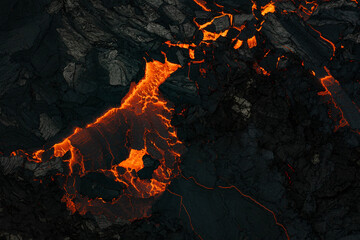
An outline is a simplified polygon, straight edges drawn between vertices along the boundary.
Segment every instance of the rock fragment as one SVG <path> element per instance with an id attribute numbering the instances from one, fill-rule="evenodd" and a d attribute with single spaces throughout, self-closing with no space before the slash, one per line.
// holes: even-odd
<path id="1" fill-rule="evenodd" d="M 150 24 L 149 22 L 145 28 L 148 32 L 153 33 L 159 36 L 168 40 L 172 40 L 173 38 L 169 30 L 165 28 L 165 27 L 161 25 L 156 23 L 150 22 Z"/>
<path id="2" fill-rule="evenodd" d="M 113 86 L 127 86 L 136 74 L 138 70 L 138 68 L 135 61 L 130 61 L 124 56 L 119 55 L 117 50 L 109 50 L 99 55 L 99 61 L 102 66 L 109 72 L 109 84 Z"/>
<path id="3" fill-rule="evenodd" d="M 237 97 L 239 96 L 234 96 L 234 99 L 236 103 L 236 105 L 233 105 L 232 108 L 236 113 L 240 113 L 246 120 L 250 118 L 251 114 L 251 103 L 245 99 L 243 98 Z"/>
<path id="4" fill-rule="evenodd" d="M 67 47 L 68 49 L 67 53 L 72 56 L 77 60 L 79 60 L 84 57 L 85 57 L 88 51 L 91 47 L 90 43 L 82 36 L 78 33 L 65 21 L 64 24 L 64 28 L 61 28 L 57 29 L 64 43 Z"/>
<path id="5" fill-rule="evenodd" d="M 82 65 L 78 65 L 73 62 L 71 62 L 67 64 L 67 65 L 64 69 L 63 73 L 63 77 L 70 87 L 74 87 L 74 85 L 80 74 L 82 69 L 81 66 Z"/>
<path id="6" fill-rule="evenodd" d="M 172 5 L 167 5 L 163 7 L 163 10 L 168 17 L 175 22 L 179 24 L 183 23 L 186 17 L 181 11 L 174 6 Z"/>
<path id="7" fill-rule="evenodd" d="M 62 167 L 63 162 L 62 162 L 61 158 L 55 158 L 48 161 L 39 163 L 31 162 L 26 162 L 24 167 L 29 170 L 31 170 L 36 178 L 45 176 L 51 172 L 53 172 L 58 173 L 58 172 L 62 173 L 63 171 L 63 165 Z"/>
<path id="8" fill-rule="evenodd" d="M 0 157 L 0 163 L 1 169 L 3 174 L 6 175 L 13 173 L 16 169 L 18 167 L 22 166 L 24 162 L 24 159 L 20 156 L 11 156 L 9 157 Z"/>
<path id="9" fill-rule="evenodd" d="M 43 138 L 46 140 L 56 135 L 60 130 L 60 125 L 57 123 L 45 113 L 41 113 L 43 114 L 40 114 L 40 125 L 39 130 L 41 133 Z"/>

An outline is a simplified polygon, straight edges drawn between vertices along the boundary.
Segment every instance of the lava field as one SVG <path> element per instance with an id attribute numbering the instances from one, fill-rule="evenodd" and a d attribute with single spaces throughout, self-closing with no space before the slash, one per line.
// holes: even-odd
<path id="1" fill-rule="evenodd" d="M 181 240 L 360 240 L 360 103 L 360 6 L 357 0 L 1 0 L 0 8 L 0 239 L 11 240 L 74 239 Z"/>

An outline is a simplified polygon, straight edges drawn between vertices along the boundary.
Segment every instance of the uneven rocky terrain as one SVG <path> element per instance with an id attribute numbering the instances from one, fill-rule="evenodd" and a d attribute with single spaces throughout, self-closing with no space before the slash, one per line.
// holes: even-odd
<path id="1" fill-rule="evenodd" d="M 360 239 L 360 174 L 360 112 L 360 10 L 357 0 L 276 1 L 224 0 L 10 0 L 0 2 L 0 237 L 4 239 L 200 239 L 208 240 L 231 239 L 302 239 L 351 240 Z M 140 150 L 135 144 L 145 144 L 148 152 L 143 157 L 142 169 L 130 173 L 149 184 L 160 164 L 172 170 L 172 176 L 161 182 L 165 187 L 158 193 L 144 197 L 109 177 L 114 163 L 109 156 L 111 151 L 105 140 L 126 138 L 118 149 L 121 163 L 131 153 L 124 148 L 130 143 L 133 151 Z M 160 79 L 164 70 L 157 67 L 169 61 L 178 67 L 158 88 L 144 91 L 155 95 L 136 98 L 129 97 L 144 80 L 150 63 L 159 63 L 151 76 Z M 101 150 L 101 168 L 84 173 L 67 159 L 72 146 L 78 148 L 83 157 Z M 115 198 L 131 195 L 128 205 L 124 205 L 110 219 L 105 210 L 98 214 L 91 207 L 85 208 L 77 199 L 95 199 L 98 208 L 109 206 Z M 113 107 L 121 109 L 116 133 L 99 137 L 110 126 L 96 120 Z M 139 132 L 145 134 L 149 125 L 158 135 L 150 139 L 159 152 L 166 151 L 165 163 L 144 143 L 138 143 Z M 54 147 L 69 137 L 73 143 L 60 157 Z M 141 121 L 131 111 L 138 111 L 137 103 L 144 101 L 141 109 L 150 108 Z M 80 136 L 95 136 L 92 125 L 100 129 L 97 137 L 86 139 Z M 163 119 L 166 128 L 156 125 Z M 125 106 L 127 99 L 132 102 Z"/>

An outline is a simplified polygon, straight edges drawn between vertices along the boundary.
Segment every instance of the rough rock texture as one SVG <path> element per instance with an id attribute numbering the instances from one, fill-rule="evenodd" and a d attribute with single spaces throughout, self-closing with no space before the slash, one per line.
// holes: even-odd
<path id="1" fill-rule="evenodd" d="M 356 116 L 357 108 L 347 111 L 349 105 L 360 106 L 360 76 L 359 5 L 352 0 L 330 1 L 275 1 L 276 12 L 262 15 L 261 10 L 269 1 L 222 0 L 205 2 L 208 12 L 191 0 L 88 0 L 37 0 L 15 1 L 5 0 L 0 3 L 0 189 L 0 237 L 6 239 L 198 239 L 210 240 L 227 239 L 288 239 L 318 239 L 358 239 L 360 235 L 359 179 L 360 157 L 360 135 L 350 126 L 337 127 L 342 116 L 329 94 L 318 94 L 325 90 L 319 79 L 325 65 L 339 84 L 339 88 L 333 87 L 334 99 L 340 103 L 346 117 Z M 150 217 L 131 221 L 108 219 L 102 215 L 71 213 L 63 201 L 64 174 L 69 171 L 68 163 L 59 157 L 49 158 L 46 153 L 41 162 L 31 154 L 37 150 L 49 147 L 71 134 L 75 127 L 83 127 L 92 122 L 110 108 L 119 105 L 132 84 L 136 84 L 144 75 L 145 62 L 153 59 L 164 61 L 163 51 L 168 60 L 183 65 L 158 88 L 162 96 L 170 101 L 169 106 L 174 108 L 172 123 L 187 150 L 181 157 L 180 174 L 162 195 L 157 198 Z M 82 193 L 94 196 L 111 196 L 113 189 L 104 185 L 108 179 L 103 175 L 98 181 L 82 176 Z M 197 28 L 194 18 L 199 25 L 212 21 L 205 29 L 213 34 L 229 30 L 227 36 L 199 45 L 205 33 Z M 149 157 L 144 160 L 143 178 L 158 165 L 155 159 Z M 184 48 L 165 45 L 166 40 L 172 43 L 196 44 Z M 248 39 L 255 36 L 256 46 L 249 48 Z M 235 49 L 235 38 L 242 41 L 241 47 Z M 228 15 L 222 16 L 222 12 L 233 14 L 232 24 Z M 106 147 L 106 143 L 99 143 L 99 148 Z M 123 191 L 115 185 L 116 193 Z M 193 60 L 188 49 L 194 52 Z"/>

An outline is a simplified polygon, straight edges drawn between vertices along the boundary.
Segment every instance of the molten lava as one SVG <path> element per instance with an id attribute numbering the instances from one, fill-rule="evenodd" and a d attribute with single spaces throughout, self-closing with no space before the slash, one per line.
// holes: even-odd
<path id="1" fill-rule="evenodd" d="M 340 86 L 339 82 L 331 75 L 329 70 L 325 67 L 324 68 L 328 75 L 322 78 L 320 78 L 320 81 L 325 90 L 325 91 L 317 93 L 320 95 L 328 95 L 331 97 L 331 101 L 333 104 L 333 105 L 337 110 L 340 116 L 339 124 L 335 127 L 334 131 L 336 131 L 340 128 L 345 126 L 349 126 L 349 124 L 345 117 L 344 118 L 344 114 L 342 110 L 336 103 L 329 88 L 330 87 L 334 85 L 336 85 Z"/>
<path id="2" fill-rule="evenodd" d="M 275 11 L 275 6 L 273 2 L 271 2 L 266 5 L 262 7 L 261 8 L 261 12 L 262 16 L 264 16 L 269 13 L 274 13 Z"/>
<path id="3" fill-rule="evenodd" d="M 82 129 L 78 128 L 68 137 L 48 150 L 40 150 L 32 154 L 32 159 L 37 162 L 43 161 L 42 156 L 53 151 L 52 156 L 61 158 L 68 163 L 69 171 L 65 176 L 64 190 L 65 194 L 62 199 L 72 212 L 78 211 L 81 215 L 87 212 L 106 215 L 111 218 L 121 218 L 131 220 L 149 216 L 149 211 L 156 197 L 165 191 L 171 180 L 180 173 L 178 165 L 183 148 L 171 123 L 171 118 L 173 110 L 168 102 L 160 96 L 158 88 L 167 78 L 181 66 L 170 62 L 165 58 L 165 62 L 154 61 L 146 63 L 145 74 L 138 84 L 133 84 L 119 107 L 110 109 L 102 116 Z M 218 16 L 203 24 L 193 21 L 204 36 L 198 44 L 190 43 L 178 43 L 164 42 L 170 47 L 179 47 L 189 50 L 190 64 L 202 63 L 206 60 L 194 61 L 196 48 L 207 45 L 221 37 L 226 37 L 231 28 L 241 32 L 245 27 L 246 23 L 240 26 L 234 26 L 232 14 L 224 13 L 223 6 L 213 3 L 222 10 L 217 12 Z M 79 193 L 79 181 L 91 173 L 101 173 L 122 186 L 117 197 L 108 202 L 99 197 L 91 199 Z M 252 8 L 254 17 L 259 21 L 255 26 L 259 33 L 266 18 L 261 17 L 276 11 L 275 3 L 271 1 L 257 10 L 256 0 L 252 0 Z M 139 172 L 145 168 L 143 159 L 148 155 L 159 161 L 159 166 L 153 170 L 151 178 L 139 178 Z M 240 194 L 272 214 L 276 224 L 282 228 L 289 240 L 287 229 L 276 220 L 275 213 L 249 196 L 244 194 L 234 186 L 218 186 L 218 188 L 229 189 L 234 189 Z M 216 32 L 206 30 L 218 18 L 227 18 L 229 22 L 229 28 Z M 250 49 L 257 46 L 257 40 L 255 35 L 248 39 L 241 40 L 233 38 L 233 49 L 239 49 L 245 41 Z M 330 94 L 328 86 L 339 83 L 330 75 L 320 79 L 326 94 Z M 315 11 L 318 4 L 314 1 L 305 3 L 310 7 L 301 5 L 299 9 L 308 15 Z M 195 0 L 193 1 L 205 11 L 211 12 L 205 0 Z M 254 68 L 258 74 L 271 75 L 266 70 L 255 63 Z M 314 29 L 324 41 L 330 43 L 335 53 L 335 46 Z M 190 224 L 193 230 L 190 215 L 181 201 L 182 206 L 189 217 Z M 206 76 L 205 68 L 200 68 L 201 75 Z M 340 125 L 348 124 L 344 117 Z M 193 179 L 199 186 L 208 189 L 212 189 L 199 184 Z M 182 198 L 182 196 L 171 192 L 173 194 Z M 259 13 L 257 18 L 255 11 Z"/>
<path id="4" fill-rule="evenodd" d="M 206 7 L 206 1 L 204 0 L 194 0 L 194 2 L 200 6 L 204 11 L 206 11 L 210 12 L 211 10 Z"/>
<path id="5" fill-rule="evenodd" d="M 172 178 L 178 174 L 178 164 L 180 155 L 183 148 L 171 123 L 172 108 L 159 94 L 158 88 L 169 76 L 181 66 L 170 62 L 165 57 L 165 62 L 154 61 L 146 63 L 145 75 L 136 86 L 132 85 L 130 91 L 124 98 L 120 107 L 111 109 L 93 123 L 89 124 L 83 129 L 78 128 L 68 137 L 47 151 L 53 150 L 53 157 L 59 157 L 66 158 L 66 153 L 70 153 L 68 158 L 63 161 L 68 162 L 69 169 L 64 186 L 65 194 L 62 199 L 72 212 L 78 211 L 81 215 L 89 211 L 95 214 L 103 214 L 111 218 L 121 217 L 130 220 L 148 216 L 154 199 L 162 193 L 170 183 Z M 99 172 L 121 184 L 124 189 L 118 189 L 120 195 L 109 203 L 100 198 L 91 199 L 78 193 L 78 179 L 94 172 Z M 151 179 L 139 179 L 138 173 L 144 166 L 143 159 L 144 155 L 149 155 L 161 163 L 153 172 Z M 32 155 L 39 162 L 45 150 L 39 150 Z"/>
<path id="6" fill-rule="evenodd" d="M 250 49 L 257 46 L 257 41 L 255 36 L 252 37 L 247 40 L 248 47 L 250 48 Z"/>
<path id="7" fill-rule="evenodd" d="M 235 49 L 237 49 L 241 47 L 243 43 L 243 41 L 238 39 L 236 39 L 235 45 L 232 47 Z"/>

